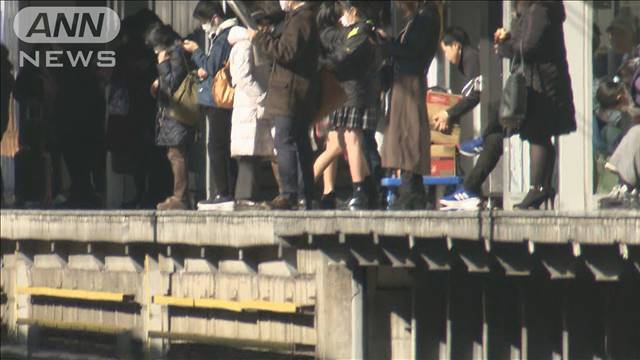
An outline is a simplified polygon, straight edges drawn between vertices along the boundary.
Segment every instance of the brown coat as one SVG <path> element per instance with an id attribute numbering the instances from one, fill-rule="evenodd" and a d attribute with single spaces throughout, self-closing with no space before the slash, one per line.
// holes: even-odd
<path id="1" fill-rule="evenodd" d="M 317 110 L 319 98 L 319 85 L 318 62 L 320 42 L 315 20 L 315 15 L 311 4 L 305 4 L 287 14 L 283 23 L 281 36 L 277 38 L 270 34 L 262 32 L 257 33 L 253 41 L 264 53 L 275 61 L 270 77 L 265 106 L 265 117 L 286 116 L 310 121 Z"/>

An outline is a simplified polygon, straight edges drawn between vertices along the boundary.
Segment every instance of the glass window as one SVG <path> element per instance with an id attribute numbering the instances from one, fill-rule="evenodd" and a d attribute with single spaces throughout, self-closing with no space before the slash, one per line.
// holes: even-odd
<path id="1" fill-rule="evenodd" d="M 618 182 L 618 177 L 613 173 L 605 169 L 605 164 L 626 132 L 633 124 L 632 119 L 626 107 L 630 101 L 629 94 L 633 75 L 640 64 L 638 57 L 638 46 L 640 42 L 640 2 L 634 1 L 593 1 L 593 37 L 592 41 L 593 51 L 593 112 L 592 116 L 593 136 L 594 172 L 594 187 L 593 191 L 597 194 L 607 194 Z"/>

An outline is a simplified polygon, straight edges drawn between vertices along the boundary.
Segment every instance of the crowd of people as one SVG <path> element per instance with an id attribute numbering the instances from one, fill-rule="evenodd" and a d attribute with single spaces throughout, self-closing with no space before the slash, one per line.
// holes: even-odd
<path id="1" fill-rule="evenodd" d="M 208 209 L 232 209 L 243 205 L 280 210 L 340 208 L 335 184 L 341 158 L 345 159 L 353 190 L 343 206 L 352 210 L 378 209 L 415 210 L 431 208 L 422 178 L 430 173 L 430 133 L 425 96 L 427 89 L 426 72 L 438 51 L 465 77 L 461 101 L 451 108 L 433 116 L 435 130 L 446 131 L 479 104 L 483 82 L 478 48 L 472 45 L 468 34 L 460 27 L 443 28 L 440 1 L 410 1 L 394 2 L 407 25 L 393 38 L 375 1 L 281 1 L 279 10 L 254 1 L 247 14 L 237 14 L 221 1 L 201 0 L 192 13 L 200 27 L 184 39 L 148 9 L 123 19 L 120 35 L 112 45 L 118 55 L 115 69 L 46 69 L 30 66 L 22 69 L 11 90 L 32 123 L 23 125 L 23 131 L 32 131 L 29 147 L 48 154 L 45 164 L 58 170 L 62 158 L 67 167 L 71 185 L 65 201 L 57 206 L 71 208 L 98 208 L 104 206 L 106 155 L 109 151 L 114 172 L 134 176 L 136 197 L 122 207 L 165 210 Z M 482 203 L 482 185 L 502 156 L 504 137 L 516 133 L 530 144 L 531 187 L 517 209 L 535 209 L 554 200 L 555 137 L 577 130 L 563 30 L 566 16 L 562 2 L 516 1 L 516 14 L 509 31 L 500 27 L 493 36 L 495 55 L 522 64 L 527 90 L 525 119 L 518 128 L 509 128 L 496 117 L 489 120 L 481 136 L 461 143 L 460 154 L 480 157 L 457 190 L 438 200 L 445 210 L 476 210 Z M 640 107 L 640 77 L 627 68 L 616 78 L 600 83 L 597 93 L 600 143 L 607 170 L 618 177 L 614 191 L 601 204 L 606 207 L 638 205 L 640 162 L 639 116 L 633 105 Z M 265 179 L 264 168 L 270 169 L 279 191 L 275 198 L 262 204 L 258 184 Z M 397 200 L 387 205 L 380 184 L 384 176 L 401 177 Z M 61 189 L 59 173 L 45 175 L 53 188 L 43 206 L 52 206 Z M 208 176 L 213 190 L 190 195 L 194 183 L 203 184 Z M 376 131 L 384 133 L 383 142 L 378 144 Z M 190 180 L 193 172 L 207 175 Z M 250 15 L 252 26 L 240 20 Z M 104 113 L 109 116 L 104 130 Z"/>

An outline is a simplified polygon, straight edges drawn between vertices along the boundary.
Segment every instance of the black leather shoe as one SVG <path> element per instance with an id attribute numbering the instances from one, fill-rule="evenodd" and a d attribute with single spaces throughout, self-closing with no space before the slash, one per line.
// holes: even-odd
<path id="1" fill-rule="evenodd" d="M 363 186 L 359 185 L 354 187 L 354 191 L 352 196 L 347 203 L 349 210 L 364 210 L 368 209 L 368 195 L 365 190 Z"/>
<path id="2" fill-rule="evenodd" d="M 328 194 L 324 194 L 321 198 L 319 204 L 319 208 L 322 210 L 335 210 L 337 207 L 337 200 L 335 192 L 334 193 L 333 191 Z"/>

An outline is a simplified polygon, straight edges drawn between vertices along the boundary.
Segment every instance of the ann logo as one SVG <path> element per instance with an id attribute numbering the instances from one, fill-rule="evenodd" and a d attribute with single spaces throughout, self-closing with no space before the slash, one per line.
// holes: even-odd
<path id="1" fill-rule="evenodd" d="M 120 26 L 120 20 L 117 14 L 111 9 L 107 7 L 26 7 L 20 11 L 14 19 L 14 29 L 19 39 L 28 43 L 106 43 L 112 40 L 117 36 Z"/>
<path id="2" fill-rule="evenodd" d="M 105 13 L 98 13 L 97 25 L 93 20 L 90 13 L 75 13 L 71 22 L 71 24 L 65 13 L 58 13 L 54 25 L 53 33 L 51 32 L 51 28 L 48 16 L 46 12 L 44 13 L 39 13 L 34 21 L 27 34 L 27 37 L 31 37 L 35 34 L 42 34 L 47 37 L 60 37 L 60 32 L 64 27 L 65 36 L 74 37 L 72 36 L 84 37 L 88 27 L 91 32 L 93 37 L 99 37 L 104 21 Z M 81 18 L 79 28 L 78 26 L 80 17 Z"/>

